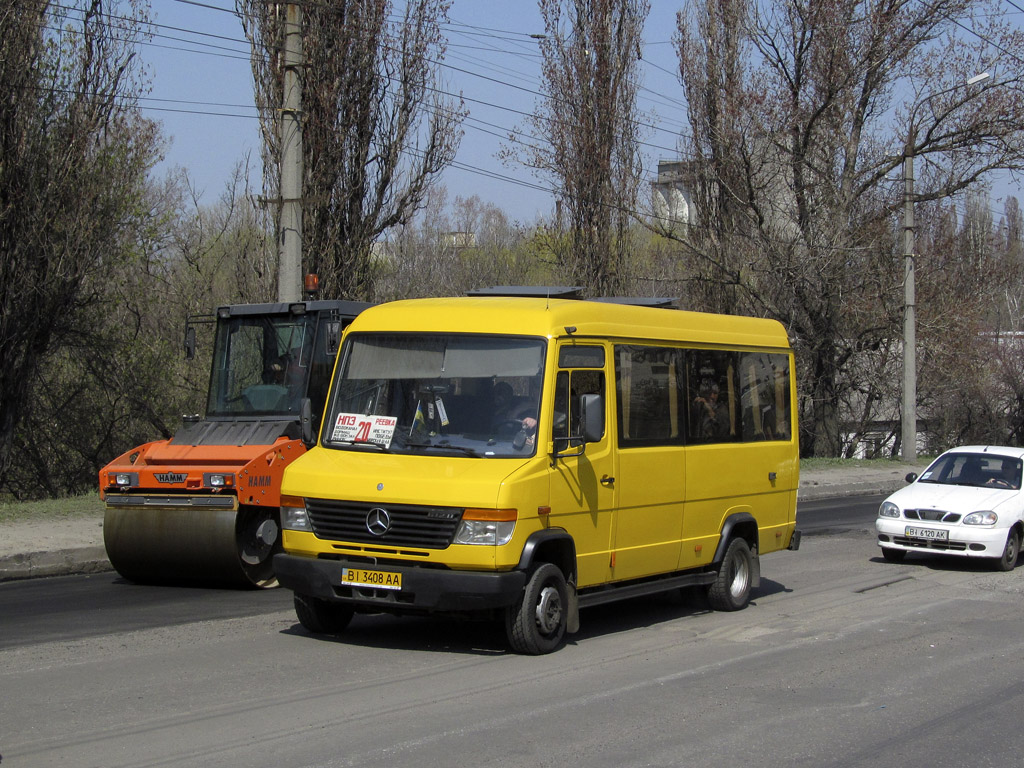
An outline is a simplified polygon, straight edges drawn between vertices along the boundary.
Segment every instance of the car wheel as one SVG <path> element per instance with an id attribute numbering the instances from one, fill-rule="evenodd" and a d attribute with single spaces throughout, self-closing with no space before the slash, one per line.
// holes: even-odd
<path id="1" fill-rule="evenodd" d="M 510 646 L 515 652 L 532 655 L 546 654 L 556 650 L 564 639 L 567 624 L 568 594 L 565 580 L 560 568 L 546 562 L 534 571 L 527 583 L 520 599 L 506 610 L 506 631 Z"/>
<path id="2" fill-rule="evenodd" d="M 1003 571 L 1010 571 L 1014 569 L 1020 550 L 1020 535 L 1016 529 L 1013 529 L 1008 532 L 1007 539 L 1002 555 L 994 560 L 994 566 L 996 570 Z"/>
<path id="3" fill-rule="evenodd" d="M 907 551 L 893 548 L 882 547 L 881 549 L 884 560 L 890 563 L 899 563 L 903 562 Z"/>
<path id="4" fill-rule="evenodd" d="M 294 607 L 300 624 L 309 631 L 316 634 L 339 634 L 347 627 L 353 616 L 353 609 L 344 605 L 337 604 L 306 595 L 295 593 L 294 598 Z"/>
<path id="5" fill-rule="evenodd" d="M 708 587 L 707 596 L 712 608 L 719 611 L 734 611 L 742 609 L 749 603 L 753 562 L 749 546 L 743 538 L 734 538 L 729 544 L 714 581 Z"/>

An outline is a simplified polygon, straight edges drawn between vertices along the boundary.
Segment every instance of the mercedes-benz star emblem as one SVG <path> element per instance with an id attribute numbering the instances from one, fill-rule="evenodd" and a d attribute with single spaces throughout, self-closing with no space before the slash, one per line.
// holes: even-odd
<path id="1" fill-rule="evenodd" d="M 377 507 L 370 510 L 366 518 L 366 528 L 373 536 L 383 536 L 391 529 L 391 519 L 389 513 L 385 509 Z"/>

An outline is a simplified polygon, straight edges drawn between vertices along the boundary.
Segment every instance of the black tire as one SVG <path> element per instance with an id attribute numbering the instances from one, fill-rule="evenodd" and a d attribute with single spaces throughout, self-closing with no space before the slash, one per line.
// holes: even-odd
<path id="1" fill-rule="evenodd" d="M 746 607 L 750 599 L 753 560 L 749 546 L 744 539 L 737 537 L 730 541 L 718 570 L 715 581 L 708 586 L 707 595 L 712 608 L 719 611 L 736 611 Z"/>
<path id="2" fill-rule="evenodd" d="M 273 571 L 272 561 L 274 556 L 282 551 L 279 516 L 279 509 L 241 506 L 236 519 L 236 544 L 240 566 L 246 577 L 253 586 L 261 588 L 272 588 L 278 586 L 277 578 Z"/>
<path id="3" fill-rule="evenodd" d="M 344 605 L 333 603 L 310 596 L 294 593 L 294 607 L 300 624 L 307 630 L 316 634 L 339 634 L 345 630 L 353 616 L 353 609 Z"/>
<path id="4" fill-rule="evenodd" d="M 886 562 L 898 564 L 903 562 L 907 551 L 893 548 L 883 547 L 881 549 L 883 558 Z"/>
<path id="5" fill-rule="evenodd" d="M 1011 529 L 1008 533 L 1006 543 L 1002 555 L 998 558 L 994 558 L 993 565 L 996 571 L 1011 571 L 1015 568 L 1020 550 L 1021 539 L 1020 535 L 1016 529 Z"/>
<path id="6" fill-rule="evenodd" d="M 508 641 L 513 651 L 524 654 L 537 655 L 549 653 L 557 649 L 564 640 L 567 625 L 568 593 L 564 576 L 559 568 L 549 563 L 544 563 L 533 572 L 519 600 L 507 609 L 505 622 Z"/>

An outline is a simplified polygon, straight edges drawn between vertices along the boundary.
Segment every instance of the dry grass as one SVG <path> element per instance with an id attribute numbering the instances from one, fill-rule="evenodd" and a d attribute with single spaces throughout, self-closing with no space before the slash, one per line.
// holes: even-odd
<path id="1" fill-rule="evenodd" d="M 15 522 L 96 516 L 103 516 L 103 503 L 99 498 L 97 491 L 82 496 L 22 502 L 8 500 L 0 501 L 0 524 Z"/>

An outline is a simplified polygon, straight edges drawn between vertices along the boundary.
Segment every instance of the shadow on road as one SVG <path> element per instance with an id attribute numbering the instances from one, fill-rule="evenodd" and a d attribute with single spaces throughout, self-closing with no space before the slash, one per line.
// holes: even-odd
<path id="1" fill-rule="evenodd" d="M 442 617 L 391 616 L 380 614 L 369 615 L 357 614 L 344 632 L 338 636 L 312 634 L 296 623 L 281 633 L 318 641 L 400 651 L 443 652 L 480 656 L 510 655 L 502 621 L 493 620 L 464 620 Z M 582 609 L 580 616 L 580 632 L 567 637 L 567 644 L 574 645 L 592 638 L 634 630 L 712 612 L 702 588 L 694 587 Z M 756 599 L 792 591 L 778 582 L 762 578 L 758 589 L 753 591 L 749 610 L 756 610 Z"/>

